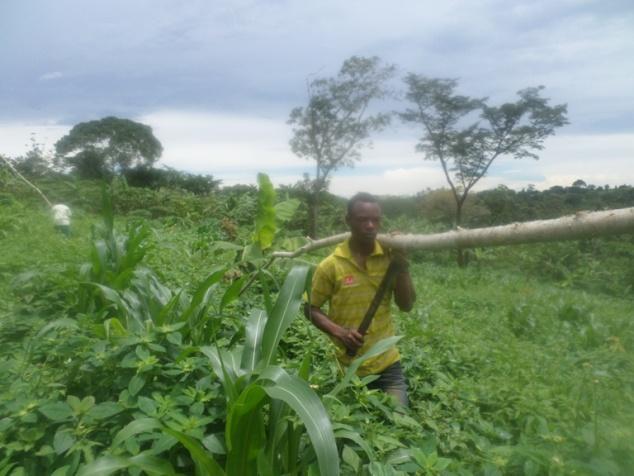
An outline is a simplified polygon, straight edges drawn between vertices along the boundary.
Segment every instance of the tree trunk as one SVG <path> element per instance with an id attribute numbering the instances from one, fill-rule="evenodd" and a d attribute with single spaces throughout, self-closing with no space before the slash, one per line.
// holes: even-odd
<path id="1" fill-rule="evenodd" d="M 414 250 L 440 250 L 497 246 L 580 239 L 629 233 L 634 233 L 634 207 L 595 212 L 582 212 L 556 219 L 528 222 L 478 229 L 460 229 L 438 234 L 422 235 L 379 235 L 378 240 L 387 247 Z M 343 241 L 350 233 L 344 233 L 316 241 L 312 241 L 293 252 L 274 252 L 272 256 L 291 258 L 301 254 Z"/>
<path id="2" fill-rule="evenodd" d="M 462 221 L 462 212 L 464 203 L 466 199 L 466 195 L 459 199 L 456 195 L 456 206 L 455 225 L 455 229 L 459 231 Z M 456 259 L 457 263 L 460 268 L 464 268 L 468 265 L 467 257 L 467 253 L 461 248 L 457 248 L 456 253 Z"/>
<path id="3" fill-rule="evenodd" d="M 312 239 L 317 239 L 317 224 L 319 209 L 319 192 L 317 192 L 312 194 L 309 198 L 308 211 L 308 236 Z"/>

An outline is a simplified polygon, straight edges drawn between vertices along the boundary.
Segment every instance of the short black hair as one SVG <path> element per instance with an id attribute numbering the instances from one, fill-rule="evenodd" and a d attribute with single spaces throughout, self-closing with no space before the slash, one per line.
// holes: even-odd
<path id="1" fill-rule="evenodd" d="M 364 202 L 367 203 L 378 203 L 376 197 L 369 193 L 365 192 L 359 192 L 350 198 L 347 204 L 347 216 L 350 216 L 353 208 L 356 203 Z"/>

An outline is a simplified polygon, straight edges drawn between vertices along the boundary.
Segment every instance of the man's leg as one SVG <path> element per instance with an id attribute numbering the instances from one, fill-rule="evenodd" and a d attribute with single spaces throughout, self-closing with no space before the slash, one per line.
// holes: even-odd
<path id="1" fill-rule="evenodd" d="M 406 407 L 408 406 L 408 391 L 407 382 L 404 375 L 400 361 L 398 361 L 385 369 L 384 371 L 379 374 L 379 378 L 369 384 L 368 387 L 372 389 L 379 389 L 395 397 L 400 404 Z"/>

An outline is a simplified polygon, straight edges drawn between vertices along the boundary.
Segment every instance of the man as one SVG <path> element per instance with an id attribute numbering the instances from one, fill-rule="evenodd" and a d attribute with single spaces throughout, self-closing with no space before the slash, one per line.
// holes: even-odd
<path id="1" fill-rule="evenodd" d="M 70 236 L 70 222 L 72 213 L 69 207 L 64 204 L 57 204 L 52 206 L 52 212 L 55 225 L 55 228 L 62 233 L 67 237 Z"/>
<path id="2" fill-rule="evenodd" d="M 384 249 L 376 239 L 381 220 L 381 210 L 375 198 L 368 193 L 358 193 L 349 200 L 347 209 L 346 222 L 351 232 L 350 238 L 336 248 L 334 252 L 319 264 L 313 277 L 310 308 L 307 313 L 314 325 L 327 334 L 335 344 L 337 357 L 340 363 L 347 365 L 355 358 L 347 352 L 361 355 L 379 340 L 394 335 L 393 323 L 390 312 L 391 297 L 393 292 L 395 302 L 402 311 L 411 311 L 415 300 L 415 293 L 405 257 Z M 370 384 L 370 388 L 378 388 L 396 397 L 406 407 L 408 403 L 407 386 L 400 362 L 400 356 L 397 348 L 393 347 L 384 353 L 365 361 L 357 371 L 360 376 L 375 374 L 380 377 Z M 372 323 L 366 334 L 362 336 L 357 330 L 392 259 L 396 259 L 400 266 L 393 289 L 388 292 L 378 308 Z M 329 306 L 327 315 L 321 308 L 327 301 Z"/>

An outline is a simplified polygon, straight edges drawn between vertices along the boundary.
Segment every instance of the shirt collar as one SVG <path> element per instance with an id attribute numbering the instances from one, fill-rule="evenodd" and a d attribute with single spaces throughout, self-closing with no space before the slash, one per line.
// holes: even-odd
<path id="1" fill-rule="evenodd" d="M 337 256 L 349 259 L 352 259 L 352 253 L 350 249 L 350 238 L 348 238 L 336 247 L 334 254 Z M 374 240 L 374 249 L 370 256 L 377 256 L 385 254 L 383 249 L 378 240 Z"/>

